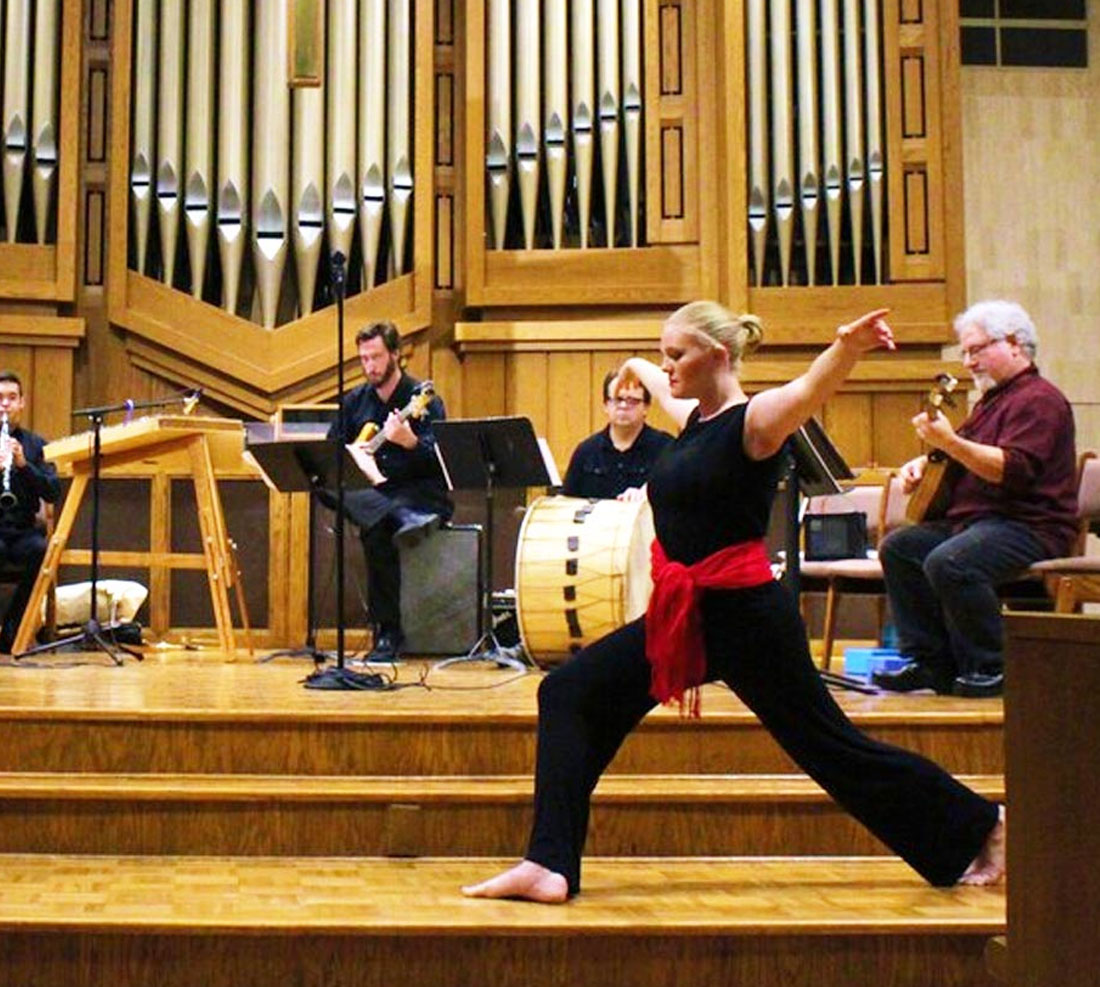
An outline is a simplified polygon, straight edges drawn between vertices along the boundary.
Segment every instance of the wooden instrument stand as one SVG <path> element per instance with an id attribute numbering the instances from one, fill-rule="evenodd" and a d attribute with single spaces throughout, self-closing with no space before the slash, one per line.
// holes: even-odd
<path id="1" fill-rule="evenodd" d="M 250 653 L 252 648 L 250 627 L 233 544 L 229 538 L 215 478 L 215 466 L 239 469 L 244 441 L 242 423 L 236 420 L 163 414 L 101 429 L 101 476 L 127 475 L 127 467 L 155 467 L 191 475 L 194 485 L 203 553 L 125 552 L 127 565 L 143 566 L 155 563 L 170 568 L 206 568 L 220 647 L 230 654 L 237 648 L 228 593 L 233 586 Z M 66 552 L 66 545 L 93 472 L 92 433 L 82 433 L 47 444 L 44 458 L 57 464 L 60 473 L 71 473 L 73 481 L 58 519 L 12 647 L 17 656 L 32 646 L 41 621 L 41 604 L 62 563 L 85 564 L 90 553 L 83 550 Z"/>

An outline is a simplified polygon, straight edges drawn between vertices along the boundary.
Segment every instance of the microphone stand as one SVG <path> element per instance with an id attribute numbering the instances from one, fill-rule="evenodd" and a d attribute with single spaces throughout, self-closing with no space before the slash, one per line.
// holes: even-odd
<path id="1" fill-rule="evenodd" d="M 140 652 L 114 640 L 108 640 L 103 633 L 115 630 L 116 624 L 110 623 L 105 627 L 98 622 L 97 605 L 97 584 L 99 580 L 99 527 L 101 488 L 102 428 L 106 414 L 123 410 L 129 415 L 133 410 L 171 407 L 182 400 L 185 415 L 194 409 L 201 395 L 201 389 L 195 389 L 180 399 L 139 402 L 129 400 L 119 403 L 81 409 L 73 412 L 73 417 L 86 417 L 91 421 L 93 433 L 90 591 L 89 619 L 78 633 L 29 649 L 15 657 L 20 658 L 30 655 L 59 650 L 64 647 L 75 646 L 81 651 L 104 651 L 116 665 L 123 665 L 123 654 L 128 654 L 140 661 L 144 658 Z"/>
<path id="2" fill-rule="evenodd" d="M 345 257 L 341 251 L 335 251 L 331 257 L 331 276 L 337 311 L 337 432 L 341 439 L 335 450 L 336 462 L 336 509 L 335 524 L 337 635 L 336 666 L 327 668 L 318 666 L 304 681 L 306 688 L 358 690 L 377 689 L 383 685 L 381 676 L 376 673 L 360 673 L 345 667 L 345 560 L 344 556 L 345 504 L 344 445 L 347 441 L 344 400 L 345 380 L 344 355 L 344 339 Z M 323 661 L 327 656 L 322 652 L 315 652 L 315 661 Z"/>

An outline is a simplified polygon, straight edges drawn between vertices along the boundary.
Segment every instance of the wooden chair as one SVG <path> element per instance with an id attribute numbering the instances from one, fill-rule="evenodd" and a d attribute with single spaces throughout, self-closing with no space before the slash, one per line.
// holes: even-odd
<path id="1" fill-rule="evenodd" d="M 830 668 L 840 599 L 846 594 L 877 595 L 877 634 L 881 641 L 886 598 L 882 567 L 878 557 L 878 548 L 886 534 L 904 522 L 906 497 L 902 493 L 900 480 L 892 470 L 864 472 L 848 484 L 845 493 L 812 498 L 808 503 L 807 514 L 825 514 L 861 511 L 866 515 L 869 548 L 866 557 L 828 561 L 803 560 L 800 568 L 803 592 L 824 589 L 826 594 L 823 634 L 823 667 Z"/>
<path id="2" fill-rule="evenodd" d="M 1088 451 L 1081 454 L 1078 472 L 1078 507 L 1079 529 L 1072 555 L 1060 558 L 1043 560 L 1029 567 L 1028 575 L 1041 578 L 1048 593 L 1053 598 L 1055 611 L 1061 613 L 1076 613 L 1084 602 L 1100 602 L 1100 556 L 1086 554 L 1089 529 L 1100 524 L 1100 459 L 1095 452 Z"/>

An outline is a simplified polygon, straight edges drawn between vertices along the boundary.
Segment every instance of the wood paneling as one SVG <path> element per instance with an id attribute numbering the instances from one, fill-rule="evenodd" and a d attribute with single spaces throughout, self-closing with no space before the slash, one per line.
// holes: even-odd
<path id="1" fill-rule="evenodd" d="M 566 460 L 573 442 L 603 423 L 597 388 L 604 368 L 629 352 L 654 356 L 659 322 L 670 307 L 694 297 L 715 295 L 737 310 L 754 310 L 766 320 L 768 337 L 752 386 L 777 382 L 856 311 L 887 304 L 903 344 L 902 363 L 854 380 L 828 413 L 848 455 L 888 460 L 911 447 L 907 419 L 924 382 L 898 368 L 911 361 L 930 369 L 963 295 L 962 280 L 950 265 L 961 262 L 961 209 L 937 213 L 935 176 L 949 183 L 962 151 L 950 117 L 955 112 L 953 13 L 940 1 L 886 0 L 887 28 L 896 36 L 886 53 L 896 71 L 886 79 L 901 100 L 902 59 L 920 66 L 906 71 L 904 110 L 928 131 L 900 146 L 894 136 L 887 157 L 903 169 L 889 179 L 892 194 L 904 197 L 914 181 L 927 182 L 923 203 L 913 197 L 913 223 L 900 222 L 906 206 L 893 205 L 890 229 L 901 236 L 924 227 L 917 257 L 934 256 L 940 241 L 947 266 L 933 278 L 928 267 L 908 268 L 917 280 L 874 288 L 748 290 L 744 156 L 744 12 L 742 0 L 645 0 L 647 221 L 662 217 L 663 233 L 642 250 L 590 250 L 583 259 L 484 255 L 483 188 L 470 178 L 483 169 L 482 0 L 422 0 L 418 5 L 417 85 L 427 111 L 417 124 L 417 175 L 433 175 L 434 183 L 418 182 L 417 233 L 418 275 L 375 290 L 367 306 L 348 300 L 346 354 L 355 329 L 370 317 L 393 317 L 413 341 L 413 366 L 435 380 L 451 415 L 477 416 L 517 411 L 531 415 L 540 433 L 556 432 L 555 456 Z M 79 224 L 77 312 L 86 320 L 86 342 L 78 341 L 66 401 L 95 405 L 126 395 L 140 401 L 163 397 L 183 383 L 203 385 L 217 412 L 266 417 L 280 401 L 326 399 L 335 391 L 334 316 L 328 310 L 260 338 L 248 324 L 227 323 L 218 311 L 124 269 L 128 197 L 126 182 L 129 99 L 127 75 L 131 1 L 84 0 L 79 5 L 85 37 L 67 50 L 66 63 L 82 68 L 85 113 L 76 137 L 84 142 L 79 194 L 72 212 Z M 555 334 L 518 332 L 506 346 L 488 336 L 456 341 L 455 327 L 483 320 L 525 325 L 534 318 L 563 327 Z M 58 272 L 32 246 L 0 271 L 0 280 L 54 279 Z M 583 389 L 587 407 L 562 411 L 558 407 Z M 606 332 L 598 326 L 632 320 L 646 328 Z M 65 411 L 52 412 L 55 434 L 70 430 Z M 1013 265 L 1029 280 L 1035 267 L 1023 257 Z M 956 204 L 962 188 L 945 186 L 941 198 Z M 870 429 L 853 410 L 871 403 Z M 284 593 L 294 578 L 285 571 L 273 593 Z M 1081 307 L 1068 296 L 1059 316 Z M 1063 169 L 1052 152 L 1046 169 Z M 567 387 L 560 393 L 546 385 L 552 379 Z M 114 319 L 104 310 L 110 294 Z M 893 114 L 901 127 L 902 102 Z M 1084 252 L 1066 249 L 1067 261 Z M 115 254 L 103 260 L 108 240 Z M 31 345 L 8 335 L 11 345 Z"/>
<path id="2" fill-rule="evenodd" d="M 646 88 L 645 97 L 647 209 L 647 239 L 649 243 L 694 243 L 699 238 L 699 105 L 697 80 L 700 48 L 697 32 L 699 5 L 693 2 L 645 0 L 645 50 Z"/>
<path id="3" fill-rule="evenodd" d="M 0 312 L 0 365 L 19 374 L 23 382 L 26 401 L 24 420 L 29 427 L 48 438 L 54 438 L 68 433 L 71 428 L 70 413 L 72 406 L 73 356 L 85 333 L 85 321 L 81 318 L 26 314 L 10 315 Z"/>
<path id="4" fill-rule="evenodd" d="M 95 67 L 90 70 L 87 77 L 88 88 L 87 97 L 87 125 L 85 158 L 87 162 L 102 163 L 106 161 L 107 153 L 108 89 L 108 73 L 104 67 Z"/>
<path id="5" fill-rule="evenodd" d="M 79 172 L 81 61 L 84 0 L 72 0 L 59 6 L 61 39 L 57 146 L 58 162 L 56 186 L 54 190 L 56 213 L 56 238 L 53 244 L 45 245 L 0 243 L 0 299 L 46 300 L 68 302 L 74 299 L 78 203 L 77 190 Z"/>
<path id="6" fill-rule="evenodd" d="M 1012 875 L 1008 899 L 1007 969 L 1009 986 L 1089 983 L 1100 964 L 1100 943 L 1094 931 L 1100 926 L 1100 889 L 1093 880 L 1067 882 L 1064 875 L 1090 873 L 1100 853 L 1100 830 L 1088 823 L 1100 808 L 1100 769 L 1094 753 L 1100 740 L 1100 622 L 1093 617 L 1011 615 L 1006 621 L 1006 679 L 1005 710 L 1006 780 L 1011 786 L 1011 837 L 1006 848 Z"/>
<path id="7" fill-rule="evenodd" d="M 645 320 L 622 320 L 603 322 L 462 323 L 456 330 L 455 343 L 463 357 L 462 416 L 473 417 L 484 414 L 521 414 L 531 417 L 538 433 L 546 436 L 559 467 L 564 468 L 577 443 L 605 423 L 599 389 L 604 372 L 617 366 L 626 355 L 639 354 L 655 360 L 659 322 Z M 858 363 L 843 388 L 824 409 L 823 420 L 843 455 L 853 465 L 899 465 L 921 451 L 910 423 L 936 374 L 945 369 L 961 375 L 962 367 L 935 359 L 882 355 Z M 749 392 L 784 383 L 805 370 L 816 351 L 804 347 L 801 352 L 769 346 L 744 363 L 741 378 Z M 674 431 L 670 423 L 655 410 L 650 423 Z M 500 373 L 509 381 L 503 392 L 495 381 Z"/>
<path id="8" fill-rule="evenodd" d="M 889 277 L 896 282 L 936 280 L 943 282 L 951 300 L 949 307 L 957 307 L 962 297 L 962 225 L 954 219 L 961 205 L 961 144 L 958 123 L 959 77 L 957 5 L 942 0 L 914 3 L 903 0 L 887 0 L 883 7 L 884 65 L 888 149 L 887 180 L 890 222 Z"/>

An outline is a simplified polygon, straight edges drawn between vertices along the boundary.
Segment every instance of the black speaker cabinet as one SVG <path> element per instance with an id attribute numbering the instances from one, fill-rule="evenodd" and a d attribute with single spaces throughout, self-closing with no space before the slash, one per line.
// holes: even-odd
<path id="1" fill-rule="evenodd" d="M 440 529 L 414 547 L 401 549 L 401 610 L 406 652 L 411 655 L 458 655 L 467 653 L 480 638 L 479 577 L 481 569 L 481 528 L 477 525 L 457 525 Z"/>

